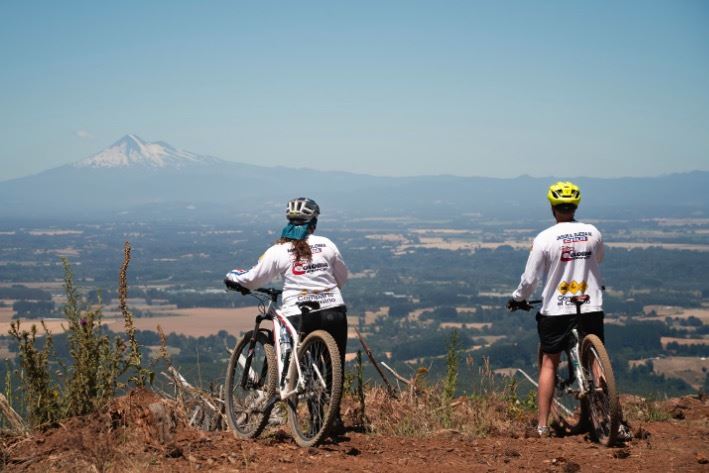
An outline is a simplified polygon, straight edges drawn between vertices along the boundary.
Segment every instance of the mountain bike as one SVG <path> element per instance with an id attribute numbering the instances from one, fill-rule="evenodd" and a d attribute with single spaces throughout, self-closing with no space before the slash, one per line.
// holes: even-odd
<path id="1" fill-rule="evenodd" d="M 275 308 L 278 297 L 282 294 L 281 290 L 270 288 L 259 288 L 250 293 L 259 300 L 259 313 L 256 317 L 254 329 L 245 334 L 231 354 L 227 369 L 225 385 L 225 399 L 227 423 L 237 438 L 255 438 L 261 433 L 268 423 L 273 408 L 279 400 L 285 403 L 289 426 L 297 444 L 303 447 L 313 446 L 321 442 L 328 432 L 339 408 L 343 384 L 339 349 L 333 337 L 326 331 L 316 330 L 301 339 L 300 327 L 296 327 Z M 304 317 L 311 311 L 319 309 L 319 303 L 310 301 L 298 304 Z M 262 321 L 272 321 L 273 329 L 261 327 Z M 245 289 L 234 289 L 246 294 Z"/>
<path id="2" fill-rule="evenodd" d="M 613 371 L 609 356 L 603 343 L 598 336 L 590 334 L 580 337 L 578 329 L 578 318 L 582 316 L 580 307 L 591 299 L 587 294 L 571 297 L 570 302 L 576 306 L 576 326 L 571 330 L 572 346 L 562 353 L 555 380 L 555 389 L 551 412 L 565 433 L 576 434 L 588 431 L 594 440 L 607 446 L 613 446 L 619 438 L 622 414 Z M 522 309 L 529 311 L 533 305 L 543 301 L 521 302 L 510 310 Z M 541 369 L 542 353 L 540 347 L 538 355 L 539 368 Z M 559 375 L 565 369 L 566 375 Z"/>

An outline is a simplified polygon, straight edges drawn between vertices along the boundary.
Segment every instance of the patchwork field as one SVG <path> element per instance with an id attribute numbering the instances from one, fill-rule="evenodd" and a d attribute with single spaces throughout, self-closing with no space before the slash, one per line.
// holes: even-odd
<path id="1" fill-rule="evenodd" d="M 0 307 L 0 323 L 8 323 L 12 320 L 12 316 L 14 312 L 12 307 Z"/>
<path id="2" fill-rule="evenodd" d="M 667 250 L 684 250 L 704 252 L 709 252 L 709 245 L 703 244 L 666 243 L 662 243 L 654 242 L 650 243 L 628 242 L 606 242 L 606 246 L 627 249 L 636 249 L 659 248 Z"/>
<path id="3" fill-rule="evenodd" d="M 682 379 L 696 389 L 702 386 L 705 378 L 706 371 L 709 370 L 709 358 L 691 357 L 667 357 L 653 360 L 653 372 L 670 377 Z"/>
<path id="4" fill-rule="evenodd" d="M 654 311 L 656 315 L 655 317 L 648 317 L 648 320 L 660 320 L 664 322 L 665 318 L 668 317 L 686 319 L 693 316 L 701 320 L 705 324 L 709 324 L 709 308 L 704 307 L 700 308 L 686 308 L 674 306 L 650 305 L 644 307 L 645 314 L 650 314 Z"/>
<path id="5" fill-rule="evenodd" d="M 175 333 L 195 337 L 217 334 L 221 330 L 225 330 L 231 334 L 237 336 L 243 332 L 253 328 L 257 311 L 257 307 L 248 307 L 246 308 L 205 308 L 173 309 L 169 310 L 169 314 L 153 317 L 134 318 L 134 325 L 139 330 L 147 330 L 156 331 L 159 324 L 162 328 L 165 334 Z M 123 318 L 114 312 L 105 312 L 104 323 L 112 330 L 118 332 L 123 330 Z M 0 333 L 6 334 L 10 328 L 12 313 L 12 308 L 0 308 Z M 46 326 L 52 332 L 60 332 L 65 321 L 63 318 L 44 319 Z M 22 327 L 28 329 L 33 324 L 40 326 L 40 319 L 19 319 Z M 262 325 L 267 326 L 267 322 Z"/>
<path id="6" fill-rule="evenodd" d="M 159 324 L 165 334 L 174 333 L 196 337 L 216 334 L 221 330 L 225 330 L 229 333 L 236 336 L 253 328 L 258 311 L 256 307 L 249 307 L 245 308 L 202 308 L 174 309 L 170 310 L 171 315 L 152 317 L 136 318 L 134 322 L 137 329 L 142 330 L 156 330 Z M 111 329 L 118 331 L 123 325 L 123 320 L 119 318 L 114 318 L 106 321 Z"/>
<path id="7" fill-rule="evenodd" d="M 709 345 L 709 339 L 701 338 L 689 338 L 667 337 L 661 337 L 660 341 L 663 348 L 666 348 L 669 343 L 676 343 L 680 345 Z"/>

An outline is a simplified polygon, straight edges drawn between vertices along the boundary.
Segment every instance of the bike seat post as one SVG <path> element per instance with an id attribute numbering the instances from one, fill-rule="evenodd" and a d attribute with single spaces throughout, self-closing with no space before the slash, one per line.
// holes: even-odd
<path id="1" fill-rule="evenodd" d="M 581 306 L 590 300 L 589 296 L 585 294 L 577 296 L 573 296 L 570 301 L 575 304 L 576 308 L 576 315 L 579 316 L 581 315 Z"/>

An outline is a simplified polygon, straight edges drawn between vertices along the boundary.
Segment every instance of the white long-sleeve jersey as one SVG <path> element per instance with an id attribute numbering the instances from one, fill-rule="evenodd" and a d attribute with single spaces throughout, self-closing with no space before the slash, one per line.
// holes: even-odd
<path id="1" fill-rule="evenodd" d="M 604 255 L 602 235 L 594 225 L 577 222 L 563 222 L 546 229 L 535 238 L 520 284 L 511 296 L 517 301 L 527 300 L 532 294 L 538 282 L 546 275 L 546 280 L 542 294 L 543 304 L 540 310 L 541 314 L 550 316 L 576 313 L 575 305 L 569 301 L 575 295 L 587 294 L 591 299 L 581 307 L 581 312 L 585 313 L 603 310 L 602 282 L 599 267 Z"/>
<path id="2" fill-rule="evenodd" d="M 302 313 L 296 304 L 305 301 L 318 301 L 322 309 L 344 305 L 340 289 L 348 279 L 348 270 L 338 249 L 332 241 L 325 237 L 311 234 L 306 238 L 312 252 L 312 260 L 306 263 L 294 261 L 293 247 L 292 243 L 275 244 L 264 253 L 255 266 L 248 270 L 236 269 L 227 274 L 228 279 L 250 289 L 255 289 L 263 286 L 278 276 L 282 276 L 284 282 L 282 299 L 281 312 L 286 316 L 296 315 Z"/>

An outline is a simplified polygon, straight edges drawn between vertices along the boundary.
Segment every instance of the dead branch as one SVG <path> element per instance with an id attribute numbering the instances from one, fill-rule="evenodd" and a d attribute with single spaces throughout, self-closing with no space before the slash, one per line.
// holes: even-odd
<path id="1" fill-rule="evenodd" d="M 10 424 L 11 430 L 18 433 L 25 432 L 27 428 L 22 418 L 12 407 L 9 403 L 6 397 L 2 394 L 0 394 L 0 411 Z"/>
<path id="2" fill-rule="evenodd" d="M 226 423 L 224 412 L 222 399 L 216 398 L 211 394 L 190 384 L 179 372 L 176 368 L 170 365 L 167 369 L 168 373 L 162 372 L 161 374 L 170 380 L 174 384 L 176 391 L 176 397 L 180 402 L 184 412 L 191 410 L 191 414 L 189 420 L 190 425 L 199 425 L 205 430 L 221 430 Z M 185 402 L 185 397 L 194 402 Z M 186 404 L 190 404 L 189 409 Z"/>
<path id="3" fill-rule="evenodd" d="M 355 327 L 355 331 L 358 337 L 360 342 L 366 353 L 371 363 L 375 368 L 384 382 L 388 393 L 391 397 L 396 399 L 397 397 L 396 391 L 395 391 L 382 371 L 378 363 L 374 357 L 372 352 L 366 343 L 363 337 L 357 328 Z"/>

